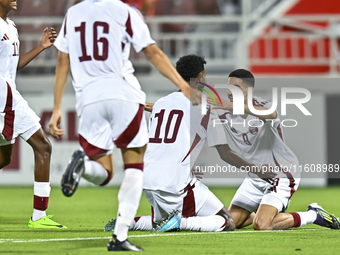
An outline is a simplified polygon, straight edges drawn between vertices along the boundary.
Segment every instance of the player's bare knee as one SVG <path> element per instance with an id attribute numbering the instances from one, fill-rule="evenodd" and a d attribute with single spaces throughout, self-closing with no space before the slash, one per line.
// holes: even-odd
<path id="1" fill-rule="evenodd" d="M 271 228 L 270 224 L 267 223 L 259 219 L 255 220 L 254 220 L 253 224 L 253 228 L 256 230 L 271 230 Z"/>
<path id="2" fill-rule="evenodd" d="M 45 158 L 47 156 L 49 158 L 52 152 L 52 147 L 50 142 L 47 137 L 45 137 L 39 141 L 35 146 L 32 146 L 35 154 L 37 156 L 41 156 Z"/>

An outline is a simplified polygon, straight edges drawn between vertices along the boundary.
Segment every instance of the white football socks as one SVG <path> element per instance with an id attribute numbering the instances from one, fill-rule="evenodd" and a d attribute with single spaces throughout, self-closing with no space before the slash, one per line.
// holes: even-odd
<path id="1" fill-rule="evenodd" d="M 115 229 L 114 233 L 119 241 L 123 241 L 127 239 L 127 235 L 129 227 L 133 222 L 138 208 L 142 192 L 143 177 L 143 173 L 140 169 L 130 168 L 126 168 L 124 176 L 123 181 L 120 188 L 118 196 L 119 203 L 117 220 L 116 221 Z"/>
<path id="2" fill-rule="evenodd" d="M 301 221 L 301 225 L 299 226 L 304 226 L 304 225 L 313 223 L 316 219 L 317 217 L 317 213 L 315 211 L 311 210 L 304 212 L 296 212 L 300 215 Z"/>
<path id="3" fill-rule="evenodd" d="M 82 176 L 83 178 L 92 183 L 96 185 L 100 185 L 102 184 L 107 180 L 108 176 L 108 171 L 100 164 L 98 162 L 87 159 L 85 159 L 85 170 L 83 175 Z"/>
<path id="4" fill-rule="evenodd" d="M 222 231 L 225 226 L 227 222 L 227 220 L 223 217 L 219 215 L 212 215 L 214 216 L 209 216 L 201 217 L 197 216 L 195 217 L 183 218 L 181 219 L 180 228 L 181 230 L 200 231 Z"/>
<path id="5" fill-rule="evenodd" d="M 50 194 L 51 189 L 50 184 L 49 182 L 34 182 L 34 208 L 32 217 L 32 221 L 35 221 L 40 219 L 46 216 L 46 211 Z"/>
<path id="6" fill-rule="evenodd" d="M 130 224 L 129 230 L 136 230 L 147 231 L 151 231 L 153 229 L 152 226 L 152 217 L 153 216 L 150 215 L 146 216 L 136 217 L 131 225 Z M 137 218 L 137 222 L 136 220 Z"/>

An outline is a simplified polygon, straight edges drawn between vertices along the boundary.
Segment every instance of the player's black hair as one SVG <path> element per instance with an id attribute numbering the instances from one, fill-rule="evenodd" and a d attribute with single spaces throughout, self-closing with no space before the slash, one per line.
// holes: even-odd
<path id="1" fill-rule="evenodd" d="M 249 86 L 254 87 L 255 85 L 255 79 L 252 73 L 249 71 L 245 69 L 236 69 L 230 73 L 228 77 L 233 77 L 238 78 L 242 80 Z"/>
<path id="2" fill-rule="evenodd" d="M 189 54 L 191 55 L 182 56 L 176 63 L 176 69 L 177 71 L 182 77 L 185 81 L 189 82 L 191 78 L 196 78 L 198 74 L 204 70 L 204 66 L 206 63 L 204 57 L 198 56 L 194 54 Z"/>

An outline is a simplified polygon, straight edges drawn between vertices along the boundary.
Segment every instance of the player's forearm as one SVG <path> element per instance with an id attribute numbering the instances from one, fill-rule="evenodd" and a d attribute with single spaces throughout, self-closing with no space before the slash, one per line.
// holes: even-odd
<path id="1" fill-rule="evenodd" d="M 231 150 L 228 154 L 224 155 L 224 156 L 222 159 L 226 162 L 238 168 L 244 167 L 248 169 L 255 168 L 255 165 L 248 161 L 242 157 L 237 153 Z"/>
<path id="2" fill-rule="evenodd" d="M 253 116 L 257 117 L 261 119 L 276 119 L 277 117 L 277 113 L 275 110 L 273 113 L 264 115 L 259 115 L 251 112 L 248 106 L 249 105 L 244 105 L 244 110 L 245 114 L 249 114 Z M 261 111 L 268 110 L 267 108 L 259 106 L 253 106 L 255 109 Z"/>
<path id="3" fill-rule="evenodd" d="M 259 171 L 259 167 L 245 159 L 237 153 L 235 151 L 231 150 L 229 146 L 225 144 L 226 145 L 217 145 L 216 148 L 217 149 L 221 159 L 227 163 L 240 169 L 243 169 L 248 171 L 249 172 L 255 172 Z"/>
<path id="4" fill-rule="evenodd" d="M 160 72 L 161 73 L 171 81 L 188 97 L 189 97 L 190 92 L 190 88 L 187 82 L 183 80 L 183 79 L 178 73 L 166 55 L 154 44 L 147 46 L 143 51 L 148 59 Z"/>
<path id="5" fill-rule="evenodd" d="M 56 67 L 56 72 L 54 86 L 54 110 L 60 110 L 61 108 L 62 99 L 67 80 L 70 66 L 69 62 L 68 55 L 60 52 L 59 55 L 58 59 L 58 63 Z"/>
<path id="6" fill-rule="evenodd" d="M 30 62 L 41 52 L 44 50 L 44 47 L 40 44 L 28 52 L 19 57 L 19 59 L 17 69 L 20 69 L 27 65 Z"/>

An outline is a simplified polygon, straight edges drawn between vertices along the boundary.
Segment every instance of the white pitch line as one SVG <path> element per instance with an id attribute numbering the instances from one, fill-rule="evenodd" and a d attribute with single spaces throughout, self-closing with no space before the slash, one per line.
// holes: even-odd
<path id="1" fill-rule="evenodd" d="M 288 232 L 295 231 L 293 232 L 307 231 L 311 231 L 330 230 L 328 229 L 294 229 L 292 230 L 271 230 L 257 231 L 253 230 L 247 231 L 233 231 L 211 232 L 200 232 L 178 233 L 172 233 L 141 235 L 131 235 L 127 236 L 130 238 L 149 237 L 158 237 L 175 236 L 194 235 L 215 234 L 235 234 L 256 233 L 281 232 L 286 231 L 284 232 Z M 41 242 L 45 242 L 66 241 L 74 241 L 93 240 L 110 239 L 110 237 L 87 237 L 83 238 L 64 238 L 42 239 L 33 239 L 29 240 L 19 239 L 0 239 L 0 243 L 8 242 L 17 243 L 22 243 Z"/>

